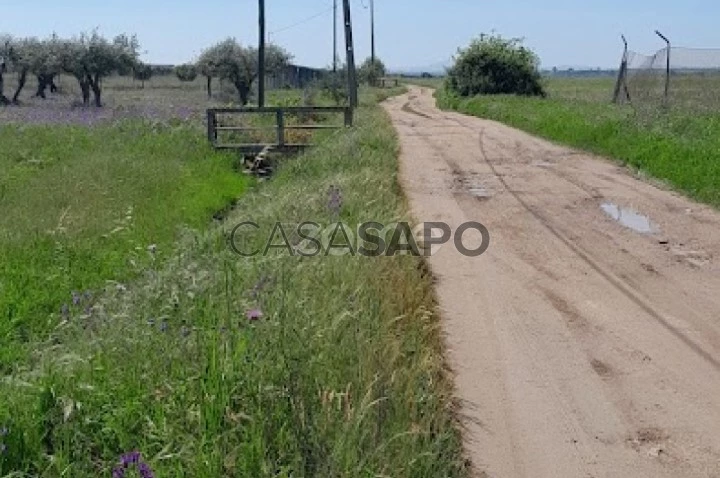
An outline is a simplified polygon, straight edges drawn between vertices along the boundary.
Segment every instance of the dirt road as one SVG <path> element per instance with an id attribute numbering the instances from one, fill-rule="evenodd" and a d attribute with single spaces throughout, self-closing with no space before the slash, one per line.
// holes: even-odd
<path id="1" fill-rule="evenodd" d="M 401 179 L 417 221 L 447 221 L 453 228 L 471 219 L 488 227 L 492 240 L 489 250 L 479 258 L 464 257 L 452 247 L 444 246 L 430 261 L 435 276 L 449 352 L 467 425 L 466 448 L 480 477 L 720 477 L 720 214 L 640 179 L 614 163 L 547 142 L 494 122 L 436 110 L 431 90 L 412 87 L 407 94 L 385 103 L 401 138 Z"/>

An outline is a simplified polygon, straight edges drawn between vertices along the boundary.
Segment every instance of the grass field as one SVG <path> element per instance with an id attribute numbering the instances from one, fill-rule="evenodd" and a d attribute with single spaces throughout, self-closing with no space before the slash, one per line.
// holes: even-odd
<path id="1" fill-rule="evenodd" d="M 0 127 L 1 155 L 1 191 L 0 346 L 0 476 L 82 477 L 109 476 L 117 464 L 137 461 L 136 451 L 158 477 L 270 476 L 275 477 L 345 476 L 442 477 L 465 476 L 460 439 L 453 414 L 450 382 L 445 371 L 431 282 L 421 259 L 405 256 L 389 258 L 341 257 L 298 258 L 278 253 L 244 259 L 230 251 L 226 237 L 234 224 L 250 219 L 262 224 L 308 220 L 326 223 L 339 219 L 352 224 L 370 220 L 388 223 L 407 216 L 396 178 L 397 143 L 388 119 L 375 104 L 394 91 L 365 91 L 356 128 L 332 135 L 306 156 L 285 164 L 271 181 L 257 184 L 233 171 L 235 157 L 210 150 L 198 120 L 202 98 L 185 120 L 163 108 L 180 103 L 180 93 L 160 92 L 161 119 L 126 118 L 103 120 L 93 126 L 17 123 Z M 214 224 L 211 213 L 239 198 L 224 224 Z M 340 189 L 341 204 L 328 205 L 330 186 Z"/>
<path id="2" fill-rule="evenodd" d="M 440 88 L 437 93 L 439 103 L 442 107 L 503 122 L 546 138 L 596 153 L 608 156 L 666 182 L 673 187 L 700 201 L 720 206 L 720 131 L 720 110 L 698 112 L 680 105 L 668 111 L 657 108 L 636 108 L 611 104 L 613 79 L 549 79 L 547 83 L 548 99 L 507 96 L 482 96 L 466 99 L 455 97 Z"/>

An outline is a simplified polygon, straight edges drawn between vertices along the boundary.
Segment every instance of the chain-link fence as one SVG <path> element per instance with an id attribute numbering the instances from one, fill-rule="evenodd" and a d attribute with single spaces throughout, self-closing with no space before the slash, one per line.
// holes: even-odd
<path id="1" fill-rule="evenodd" d="M 685 109 L 699 112 L 706 111 L 720 111 L 720 49 L 703 49 L 671 47 L 658 50 L 654 55 L 644 55 L 628 50 L 623 59 L 615 96 L 616 102 L 628 102 L 638 109 L 650 109 L 662 106 L 674 109 Z"/>

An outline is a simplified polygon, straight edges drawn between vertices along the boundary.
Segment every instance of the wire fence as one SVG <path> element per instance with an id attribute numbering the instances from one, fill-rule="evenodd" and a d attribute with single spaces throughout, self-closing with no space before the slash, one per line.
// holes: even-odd
<path id="1" fill-rule="evenodd" d="M 715 112 L 720 111 L 720 49 L 702 49 L 673 47 L 659 50 L 654 55 L 646 55 L 631 51 L 627 51 L 621 71 L 618 91 L 616 91 L 616 100 L 630 103 L 637 109 L 649 109 L 661 106 L 674 109 Z"/>

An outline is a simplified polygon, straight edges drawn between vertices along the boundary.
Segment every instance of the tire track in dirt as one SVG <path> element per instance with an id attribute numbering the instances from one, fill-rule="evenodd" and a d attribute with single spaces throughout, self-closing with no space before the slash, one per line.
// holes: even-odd
<path id="1" fill-rule="evenodd" d="M 720 299 L 714 291 L 720 290 L 720 269 L 714 259 L 720 252 L 718 213 L 640 181 L 613 164 L 538 139 L 496 123 L 437 110 L 427 89 L 412 88 L 409 95 L 389 100 L 385 105 L 399 132 L 402 148 L 400 177 L 418 220 L 442 220 L 454 227 L 469 219 L 484 223 L 493 235 L 491 249 L 475 262 L 446 247 L 428 261 L 435 275 L 451 363 L 456 373 L 457 392 L 466 421 L 466 449 L 480 475 L 493 477 L 618 476 L 720 476 L 720 440 L 713 423 L 720 423 Z M 600 212 L 600 201 L 607 198 L 646 211 L 662 228 L 662 239 L 624 229 Z M 708 259 L 692 269 L 669 252 L 671 247 L 697 247 Z"/>
<path id="2" fill-rule="evenodd" d="M 454 118 L 449 120 L 477 135 L 482 159 L 488 166 L 506 191 L 511 194 L 520 205 L 551 233 L 611 284 L 654 318 L 664 327 L 720 372 L 720 361 L 702 347 L 690 339 L 677 328 L 670 324 L 670 320 L 657 310 L 629 284 L 605 269 L 590 256 L 588 252 L 579 247 L 552 225 L 550 221 L 535 209 L 529 206 L 517 192 L 512 189 L 490 160 L 483 145 L 483 130 L 479 132 Z M 590 189 L 582 183 L 553 170 L 549 170 L 549 172 L 575 186 L 593 198 L 599 198 L 596 190 Z M 428 138 L 424 138 L 425 142 L 447 162 L 453 167 L 453 174 L 462 175 L 459 166 L 444 155 L 443 151 Z M 408 101 L 402 110 L 428 118 L 432 117 L 411 108 Z M 644 267 L 653 267 L 648 265 Z"/>

